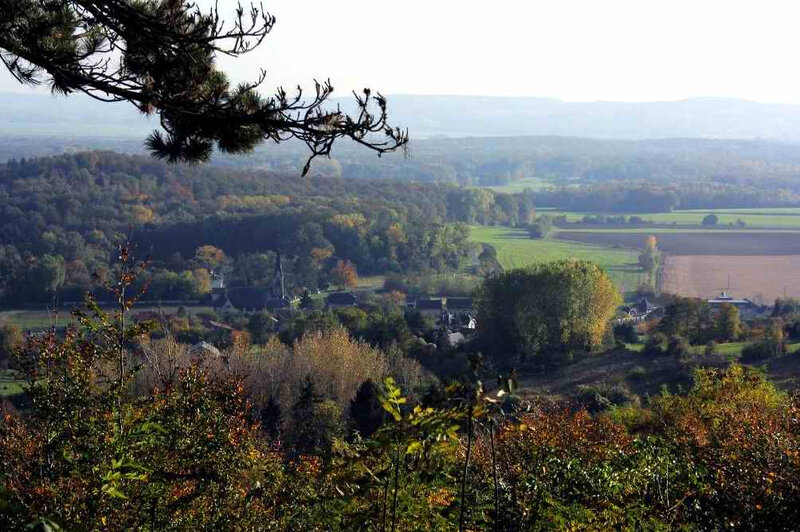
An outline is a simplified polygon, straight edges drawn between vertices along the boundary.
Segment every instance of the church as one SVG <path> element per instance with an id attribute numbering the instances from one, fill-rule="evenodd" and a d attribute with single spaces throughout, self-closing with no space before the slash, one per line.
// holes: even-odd
<path id="1" fill-rule="evenodd" d="M 214 294 L 213 305 L 216 310 L 236 310 L 244 312 L 254 312 L 267 311 L 274 312 L 284 309 L 290 309 L 292 304 L 285 291 L 285 280 L 282 266 L 281 253 L 276 253 L 275 273 L 269 288 L 255 287 L 239 287 L 219 289 L 218 293 Z"/>

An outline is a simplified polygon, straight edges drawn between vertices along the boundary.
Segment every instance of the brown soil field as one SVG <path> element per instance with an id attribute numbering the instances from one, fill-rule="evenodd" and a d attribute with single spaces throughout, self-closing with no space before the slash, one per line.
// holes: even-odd
<path id="1" fill-rule="evenodd" d="M 667 255 L 728 255 L 732 256 L 755 255 L 800 255 L 800 232 L 742 232 L 721 231 L 701 233 L 656 233 L 659 249 Z M 581 232 L 559 231 L 556 236 L 560 240 L 572 241 L 610 247 L 642 248 L 647 235 L 642 233 L 608 232 Z"/>
<path id="2" fill-rule="evenodd" d="M 785 296 L 800 297 L 800 255 L 768 255 L 762 256 L 744 255 L 740 256 L 690 255 L 670 255 L 665 257 L 662 281 L 662 291 L 687 296 L 709 298 L 717 295 L 728 286 L 728 279 L 730 275 L 730 293 L 735 297 L 746 297 L 758 303 L 772 303 L 775 298 Z"/>

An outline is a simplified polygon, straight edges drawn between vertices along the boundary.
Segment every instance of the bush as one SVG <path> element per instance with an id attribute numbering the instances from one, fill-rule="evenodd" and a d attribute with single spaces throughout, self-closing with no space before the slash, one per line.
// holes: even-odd
<path id="1" fill-rule="evenodd" d="M 14 323 L 4 321 L 0 323 L 0 369 L 8 368 L 14 352 L 23 344 L 24 336 L 20 327 Z"/>
<path id="2" fill-rule="evenodd" d="M 551 217 L 545 216 L 539 216 L 535 221 L 530 224 L 528 231 L 531 238 L 538 239 L 546 238 L 553 232 L 553 221 Z"/>
<path id="3" fill-rule="evenodd" d="M 741 361 L 745 363 L 755 363 L 767 360 L 785 354 L 786 350 L 782 344 L 768 340 L 764 340 L 748 345 L 742 350 Z"/>
<path id="4" fill-rule="evenodd" d="M 714 214 L 710 214 L 705 216 L 702 220 L 702 225 L 710 226 L 712 225 L 716 225 L 718 222 L 718 217 Z"/>
<path id="5" fill-rule="evenodd" d="M 383 290 L 386 292 L 397 291 L 405 293 L 409 293 L 409 289 L 408 285 L 402 277 L 396 276 L 391 276 L 386 278 L 384 282 Z"/>
<path id="6" fill-rule="evenodd" d="M 620 341 L 627 343 L 634 343 L 638 342 L 638 335 L 633 324 L 629 322 L 625 322 L 614 326 L 613 331 L 614 338 Z"/>
<path id="7" fill-rule="evenodd" d="M 650 356 L 660 356 L 665 353 L 664 346 L 666 341 L 666 337 L 661 333 L 655 333 L 647 339 L 643 350 L 643 354 Z"/>
<path id="8" fill-rule="evenodd" d="M 707 356 L 712 356 L 717 355 L 717 344 L 715 341 L 711 340 L 705 345 L 704 354 Z"/>
<path id="9" fill-rule="evenodd" d="M 590 384 L 588 385 L 579 385 L 575 397 L 576 401 L 586 408 L 589 412 L 596 413 L 607 409 L 613 406 L 617 406 L 635 404 L 639 402 L 638 396 L 632 392 L 623 384 Z"/>
<path id="10" fill-rule="evenodd" d="M 686 356 L 690 354 L 690 345 L 686 338 L 676 335 L 674 335 L 668 338 L 666 354 L 676 357 Z"/>
<path id="11" fill-rule="evenodd" d="M 644 367 L 638 365 L 631 368 L 627 374 L 627 378 L 633 380 L 637 380 L 642 378 L 646 375 L 646 371 Z"/>

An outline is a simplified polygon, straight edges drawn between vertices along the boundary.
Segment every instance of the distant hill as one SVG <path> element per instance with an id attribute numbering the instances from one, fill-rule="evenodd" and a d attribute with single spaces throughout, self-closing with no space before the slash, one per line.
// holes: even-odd
<path id="1" fill-rule="evenodd" d="M 613 139 L 691 138 L 762 139 L 800 141 L 800 105 L 768 104 L 735 99 L 699 98 L 669 102 L 622 103 L 618 102 L 566 102 L 555 99 L 524 97 L 438 96 L 394 95 L 389 97 L 392 122 L 408 128 L 415 138 L 437 137 L 553 135 Z M 58 97 L 26 94 L 0 93 L 0 133 L 77 135 L 137 137 L 151 129 L 155 123 L 141 116 L 130 105 L 99 103 L 84 96 Z M 347 108 L 351 99 L 334 100 Z"/>
<path id="2" fill-rule="evenodd" d="M 410 145 L 410 158 L 396 152 L 379 158 L 372 152 L 360 146 L 342 141 L 335 145 L 331 159 L 318 158 L 312 166 L 312 175 L 361 179 L 393 179 L 422 182 L 438 181 L 481 186 L 503 186 L 530 177 L 563 184 L 613 182 L 611 181 L 665 183 L 709 181 L 761 188 L 798 190 L 800 180 L 800 144 L 774 141 L 676 138 L 672 139 L 628 140 L 545 136 L 520 137 L 414 138 Z M 0 161 L 55 155 L 99 149 L 129 154 L 144 154 L 143 135 L 136 137 L 41 135 L 21 135 L 5 134 L 0 137 Z M 309 154 L 308 149 L 299 141 L 278 145 L 267 143 L 258 147 L 253 154 L 234 156 L 216 153 L 211 161 L 211 166 L 252 170 L 266 170 L 299 176 Z"/>
<path id="3" fill-rule="evenodd" d="M 407 96 L 397 95 L 390 98 L 392 115 L 399 123 L 406 124 L 421 136 L 509 136 L 548 135 L 619 139 L 643 139 L 680 137 L 703 138 L 800 140 L 800 105 L 767 104 L 735 99 L 699 98 L 670 102 L 625 103 L 621 102 L 565 102 L 554 99 L 532 98 L 452 96 Z"/>
<path id="4" fill-rule="evenodd" d="M 19 136 L 27 134 L 90 137 L 120 137 L 131 138 L 145 135 L 157 125 L 157 120 L 150 121 L 129 104 L 99 102 L 84 95 L 73 95 L 68 97 L 31 94 L 0 93 L 0 135 L 14 134 Z"/>
<path id="5" fill-rule="evenodd" d="M 446 181 L 468 185 L 496 186 L 533 176 L 550 180 L 603 181 L 616 180 L 662 182 L 708 180 L 743 185 L 758 182 L 760 187 L 796 189 L 800 172 L 800 106 L 762 104 L 745 101 L 707 98 L 665 103 L 566 103 L 551 99 L 424 96 L 392 96 L 391 103 L 392 120 L 411 129 L 410 159 L 394 153 L 380 159 L 367 149 L 342 140 L 334 146 L 333 160 L 317 159 L 313 174 L 354 178 L 389 178 L 418 181 Z M 127 105 L 98 103 L 80 95 L 68 99 L 37 95 L 0 94 L 0 161 L 100 149 L 136 154 L 144 152 L 143 140 L 155 124 Z M 309 153 L 306 147 L 297 141 L 276 146 L 270 142 L 258 147 L 253 154 L 238 156 L 215 154 L 212 165 L 245 169 L 263 169 L 299 175 Z"/>

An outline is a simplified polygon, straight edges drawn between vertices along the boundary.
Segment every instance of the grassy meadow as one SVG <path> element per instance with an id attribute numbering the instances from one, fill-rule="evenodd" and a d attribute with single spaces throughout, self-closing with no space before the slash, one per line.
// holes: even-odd
<path id="1" fill-rule="evenodd" d="M 514 268 L 523 267 L 534 263 L 571 258 L 593 261 L 597 263 L 607 271 L 609 275 L 623 292 L 635 290 L 643 281 L 643 273 L 637 263 L 638 254 L 635 250 L 617 249 L 562 241 L 530 239 L 526 230 L 499 226 L 471 226 L 471 237 L 473 241 L 490 244 L 496 249 L 498 260 L 504 268 Z"/>
<path id="2" fill-rule="evenodd" d="M 21 380 L 15 371 L 11 370 L 0 370 L 0 398 L 6 397 L 20 393 L 23 391 L 24 381 Z"/>
<path id="3" fill-rule="evenodd" d="M 46 310 L 25 309 L 27 310 L 10 310 L 0 311 L 0 321 L 6 321 L 17 324 L 22 330 L 36 332 L 46 330 L 53 326 L 60 328 L 72 323 L 73 319 L 69 309 L 62 309 L 57 313 Z M 158 307 L 143 303 L 134 307 L 133 313 L 160 311 L 167 315 L 176 313 L 179 307 L 175 306 L 168 306 Z M 194 315 L 201 313 L 212 313 L 214 308 L 207 306 L 190 306 L 185 306 L 187 314 Z M 108 312 L 113 312 L 114 308 L 106 308 Z"/>
<path id="4" fill-rule="evenodd" d="M 744 228 L 759 228 L 800 229 L 800 208 L 764 208 L 762 209 L 725 209 L 679 210 L 666 213 L 619 213 L 627 217 L 638 216 L 645 221 L 660 224 L 674 224 L 678 226 L 700 226 L 704 217 L 710 214 L 715 214 L 718 218 L 718 224 L 708 229 L 742 229 L 736 225 L 740 219 L 745 224 Z M 555 216 L 565 215 L 568 222 L 580 222 L 584 216 L 599 215 L 615 215 L 608 213 L 593 213 L 551 210 L 542 210 L 542 213 Z"/>

